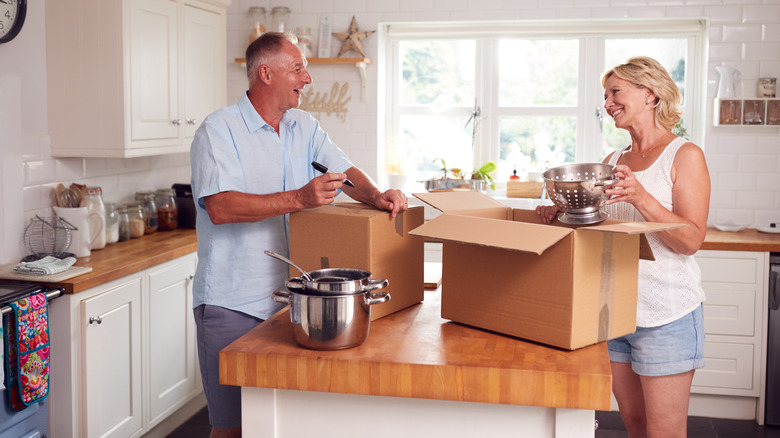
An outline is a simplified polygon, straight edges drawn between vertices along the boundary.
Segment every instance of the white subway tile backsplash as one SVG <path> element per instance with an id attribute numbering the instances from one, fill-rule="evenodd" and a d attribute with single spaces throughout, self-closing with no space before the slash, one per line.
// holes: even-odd
<path id="1" fill-rule="evenodd" d="M 704 17 L 704 10 L 702 6 L 666 6 L 666 17 Z"/>
<path id="2" fill-rule="evenodd" d="M 84 177 L 83 158 L 64 158 L 55 160 L 55 181 L 74 181 L 82 179 Z"/>
<path id="3" fill-rule="evenodd" d="M 742 6 L 705 6 L 704 11 L 705 15 L 709 18 L 711 25 L 717 24 L 742 23 Z"/>
<path id="4" fill-rule="evenodd" d="M 742 7 L 742 22 L 747 23 L 759 23 L 776 22 L 780 21 L 780 6 L 775 1 L 775 4 L 755 5 L 746 5 Z"/>
<path id="5" fill-rule="evenodd" d="M 433 10 L 433 0 L 400 0 L 400 10 L 407 12 L 422 11 L 429 11 Z"/>
<path id="6" fill-rule="evenodd" d="M 634 18 L 661 18 L 666 16 L 666 8 L 662 6 L 657 7 L 633 8 L 629 9 L 629 13 L 628 16 Z"/>
<path id="7" fill-rule="evenodd" d="M 717 183 L 720 190 L 748 191 L 755 190 L 757 186 L 756 178 L 755 174 L 749 173 L 726 172 L 722 172 L 716 175 Z"/>
<path id="8" fill-rule="evenodd" d="M 737 199 L 736 207 L 739 209 L 746 209 L 755 210 L 765 208 L 768 206 L 767 199 L 773 200 L 775 193 L 767 190 L 756 190 L 754 191 L 747 191 L 740 193 Z"/>
<path id="9" fill-rule="evenodd" d="M 742 44 L 738 43 L 720 43 L 716 44 L 711 44 L 709 50 L 709 56 L 710 62 L 719 62 L 741 60 L 742 58 Z"/>
<path id="10" fill-rule="evenodd" d="M 25 186 L 41 184 L 56 181 L 55 161 L 50 159 L 45 160 L 35 161 L 29 161 L 24 163 L 25 171 Z"/>
<path id="11" fill-rule="evenodd" d="M 761 41 L 761 26 L 753 24 L 741 25 L 734 25 L 728 24 L 723 26 L 723 41 L 728 43 L 733 42 L 733 43 L 748 42 L 756 42 Z"/>
<path id="12" fill-rule="evenodd" d="M 780 54 L 780 42 L 761 42 L 759 43 L 745 43 L 744 46 L 743 59 L 752 61 L 771 60 L 776 60 Z"/>
<path id="13" fill-rule="evenodd" d="M 723 209 L 734 208 L 736 204 L 736 192 L 732 191 L 718 190 L 712 190 L 710 198 L 710 210 L 717 209 Z"/>
<path id="14" fill-rule="evenodd" d="M 767 173 L 777 171 L 774 156 L 770 155 L 748 154 L 742 154 L 738 156 L 736 171 L 744 172 Z"/>

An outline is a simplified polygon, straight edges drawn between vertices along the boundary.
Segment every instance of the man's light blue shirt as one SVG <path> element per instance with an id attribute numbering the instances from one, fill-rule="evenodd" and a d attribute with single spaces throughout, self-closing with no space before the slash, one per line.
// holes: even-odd
<path id="1" fill-rule="evenodd" d="M 204 198 L 220 192 L 235 191 L 253 194 L 268 194 L 299 189 L 320 174 L 311 167 L 311 161 L 318 161 L 335 172 L 343 172 L 353 166 L 344 153 L 332 142 L 316 120 L 309 113 L 294 109 L 285 112 L 279 125 L 279 134 L 259 116 L 246 94 L 237 104 L 219 110 L 208 116 L 197 130 L 191 147 L 192 187 L 197 213 L 198 265 L 193 286 L 195 307 L 204 304 L 216 305 L 266 319 L 282 307 L 270 298 L 273 291 L 283 287 L 288 275 L 288 265 L 264 254 L 266 249 L 288 256 L 288 214 L 252 223 L 233 223 L 218 225 L 212 223 L 205 208 Z"/>

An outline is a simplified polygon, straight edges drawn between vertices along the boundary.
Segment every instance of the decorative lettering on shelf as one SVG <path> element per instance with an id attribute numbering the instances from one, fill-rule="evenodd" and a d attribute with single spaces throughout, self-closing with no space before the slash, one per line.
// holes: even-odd
<path id="1" fill-rule="evenodd" d="M 298 108 L 311 113 L 316 113 L 318 119 L 324 112 L 327 116 L 336 115 L 344 123 L 348 111 L 347 104 L 352 98 L 347 96 L 348 88 L 348 82 L 341 85 L 336 81 L 331 88 L 330 94 L 324 93 L 317 93 L 311 88 L 301 93 L 301 103 Z"/>

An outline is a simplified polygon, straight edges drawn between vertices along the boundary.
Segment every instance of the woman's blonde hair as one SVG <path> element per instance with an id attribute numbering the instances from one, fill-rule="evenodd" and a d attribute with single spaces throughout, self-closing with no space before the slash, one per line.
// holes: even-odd
<path id="1" fill-rule="evenodd" d="M 604 87 L 608 78 L 614 75 L 639 87 L 648 89 L 655 94 L 655 119 L 658 124 L 671 131 L 680 120 L 680 112 L 678 108 L 682 101 L 682 94 L 664 67 L 654 59 L 649 57 L 632 57 L 626 63 L 615 67 L 606 72 L 602 77 L 602 87 Z"/>

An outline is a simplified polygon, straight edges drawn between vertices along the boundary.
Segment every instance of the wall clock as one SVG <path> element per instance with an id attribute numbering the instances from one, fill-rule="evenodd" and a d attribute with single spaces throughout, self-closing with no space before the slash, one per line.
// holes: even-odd
<path id="1" fill-rule="evenodd" d="M 22 29 L 26 16 L 27 0 L 0 0 L 0 43 L 5 43 L 15 38 Z"/>

